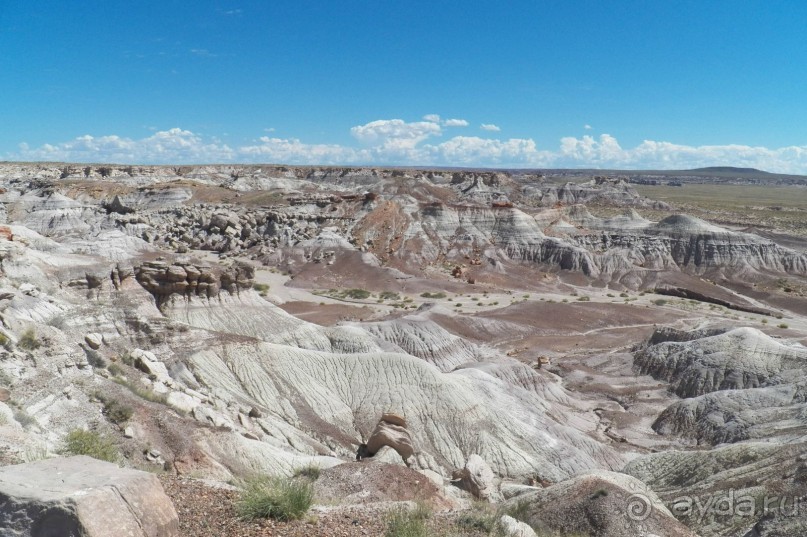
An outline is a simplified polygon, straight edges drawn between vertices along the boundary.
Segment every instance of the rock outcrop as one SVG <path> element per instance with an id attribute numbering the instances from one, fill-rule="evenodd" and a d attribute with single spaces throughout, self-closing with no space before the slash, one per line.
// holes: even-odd
<path id="1" fill-rule="evenodd" d="M 459 487 L 469 492 L 476 498 L 490 501 L 494 501 L 500 498 L 496 484 L 496 478 L 490 467 L 483 458 L 476 454 L 472 454 L 468 458 L 463 468 L 455 471 L 452 476 L 452 480 L 454 480 Z"/>
<path id="2" fill-rule="evenodd" d="M 802 377 L 807 361 L 807 349 L 800 345 L 787 345 L 770 337 L 757 329 L 744 327 L 728 330 L 721 333 L 688 341 L 662 341 L 658 335 L 653 337 L 654 343 L 636 354 L 636 364 L 640 372 L 671 383 L 671 389 L 680 397 L 693 397 L 720 390 L 754 388 L 777 385 L 790 379 Z"/>
<path id="3" fill-rule="evenodd" d="M 0 534 L 11 537 L 45 537 L 58 535 L 62 537 L 107 537 L 111 536 L 152 537 L 180 537 L 177 513 L 154 474 L 121 468 L 115 465 L 84 456 L 65 458 L 55 458 L 21 465 L 0 467 Z"/>
<path id="4" fill-rule="evenodd" d="M 402 416 L 392 413 L 384 413 L 365 444 L 361 444 L 356 456 L 357 460 L 373 457 L 384 447 L 389 447 L 397 452 L 407 466 L 411 466 L 414 462 L 415 449 L 413 445 L 411 434 L 407 428 L 406 420 Z"/>
<path id="5" fill-rule="evenodd" d="M 135 269 L 135 276 L 138 282 L 148 291 L 152 294 L 160 307 L 173 296 L 186 299 L 190 297 L 207 298 L 217 298 L 222 290 L 235 295 L 241 290 L 251 288 L 253 283 L 254 273 L 254 268 L 249 265 L 242 263 L 224 270 L 212 270 L 210 266 L 198 265 L 189 262 L 170 264 L 164 261 L 151 261 L 143 264 Z"/>
<path id="6" fill-rule="evenodd" d="M 636 478 L 624 474 L 609 472 L 597 472 L 578 476 L 547 488 L 525 493 L 507 501 L 504 507 L 521 505 L 521 511 L 526 511 L 526 520 L 540 532 L 553 533 L 633 537 L 645 537 L 652 535 L 663 537 L 696 537 L 695 533 L 677 520 L 656 494 Z"/>

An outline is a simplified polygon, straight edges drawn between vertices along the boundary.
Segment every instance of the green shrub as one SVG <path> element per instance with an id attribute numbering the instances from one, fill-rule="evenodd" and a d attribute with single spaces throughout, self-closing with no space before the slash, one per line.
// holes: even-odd
<path id="1" fill-rule="evenodd" d="M 363 300 L 368 298 L 372 295 L 369 291 L 362 289 L 357 289 L 349 289 L 345 291 L 344 295 L 350 298 Z"/>
<path id="2" fill-rule="evenodd" d="M 309 465 L 298 468 L 293 472 L 293 477 L 303 477 L 308 479 L 312 481 L 316 481 L 319 477 L 321 472 L 321 468 L 315 464 L 309 464 Z"/>
<path id="3" fill-rule="evenodd" d="M 433 299 L 441 299 L 446 298 L 446 294 L 442 292 L 430 293 L 432 292 L 425 292 L 420 295 L 422 298 Z"/>
<path id="4" fill-rule="evenodd" d="M 37 423 L 36 419 L 24 410 L 20 409 L 13 412 L 13 416 L 16 421 L 24 428 Z"/>
<path id="5" fill-rule="evenodd" d="M 500 514 L 492 510 L 491 505 L 479 502 L 479 505 L 475 505 L 473 509 L 466 512 L 459 516 L 456 521 L 456 525 L 463 530 L 471 532 L 481 532 L 485 534 L 490 534 L 498 529 Z"/>
<path id="6" fill-rule="evenodd" d="M 121 377 L 126 375 L 123 369 L 119 364 L 113 362 L 107 365 L 107 369 L 111 375 L 117 377 Z"/>
<path id="7" fill-rule="evenodd" d="M 108 400 L 104 402 L 104 413 L 111 423 L 120 424 L 128 421 L 133 416 L 133 408 L 114 400 Z"/>
<path id="8" fill-rule="evenodd" d="M 627 298 L 629 295 L 627 293 L 623 292 L 618 295 L 623 298 Z"/>
<path id="9" fill-rule="evenodd" d="M 64 453 L 72 455 L 86 455 L 103 461 L 114 462 L 118 459 L 118 452 L 114 443 L 106 437 L 96 432 L 79 429 L 73 429 L 66 437 L 65 442 Z"/>
<path id="10" fill-rule="evenodd" d="M 657 299 L 653 301 L 654 304 L 658 306 L 662 306 L 666 305 L 668 301 L 664 299 Z"/>
<path id="11" fill-rule="evenodd" d="M 313 501 L 313 484 L 307 480 L 292 480 L 272 478 L 258 478 L 249 480 L 245 484 L 244 489 L 237 501 L 236 506 L 239 516 L 244 519 L 249 520 L 260 518 L 271 518 L 283 521 L 300 519 L 306 514 Z"/>
<path id="12" fill-rule="evenodd" d="M 18 346 L 23 349 L 28 350 L 35 350 L 39 348 L 41 344 L 37 338 L 36 333 L 32 327 L 23 333 L 18 342 Z"/>
<path id="13" fill-rule="evenodd" d="M 391 512 L 387 518 L 387 525 L 384 537 L 429 537 L 429 533 L 426 522 L 431 515 L 430 511 L 426 505 L 420 502 L 413 511 L 402 507 Z"/>
<path id="14" fill-rule="evenodd" d="M 786 323 L 782 323 L 778 325 L 778 328 L 784 329 L 788 329 L 789 327 Z"/>
<path id="15" fill-rule="evenodd" d="M 258 291 L 261 296 L 266 296 L 270 287 L 268 284 L 262 283 L 254 283 L 253 285 L 253 289 L 257 291 Z"/>
<path id="16" fill-rule="evenodd" d="M 106 361 L 103 357 L 99 352 L 92 349 L 86 349 L 85 353 L 87 357 L 87 360 L 90 365 L 95 368 L 103 368 L 107 365 Z"/>
<path id="17" fill-rule="evenodd" d="M 131 382 L 128 379 L 114 378 L 112 380 L 118 384 L 128 388 L 133 393 L 143 399 L 154 403 L 167 404 L 167 396 L 164 394 L 158 393 L 141 385 L 141 384 Z"/>
<path id="18" fill-rule="evenodd" d="M 400 300 L 400 296 L 399 293 L 394 292 L 390 291 L 384 291 L 379 294 L 379 300 Z"/>
<path id="19" fill-rule="evenodd" d="M 579 296 L 581 297 L 577 298 L 577 301 L 586 302 L 590 301 L 590 297 L 588 296 Z"/>
<path id="20" fill-rule="evenodd" d="M 8 351 L 10 351 L 12 347 L 12 343 L 10 339 L 4 334 L 0 332 L 0 345 Z"/>
<path id="21" fill-rule="evenodd" d="M 522 500 L 503 509 L 501 514 L 505 514 L 519 521 L 529 524 L 528 519 L 530 504 L 528 500 Z"/>

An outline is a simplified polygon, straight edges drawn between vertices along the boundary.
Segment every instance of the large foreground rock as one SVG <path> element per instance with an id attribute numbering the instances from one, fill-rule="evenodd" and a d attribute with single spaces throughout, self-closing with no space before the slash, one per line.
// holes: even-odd
<path id="1" fill-rule="evenodd" d="M 177 513 L 156 477 L 145 472 L 121 468 L 115 465 L 84 456 L 57 458 L 0 468 L 0 535 L 7 537 L 106 537 L 114 536 L 141 537 L 170 537 L 179 536 Z"/>
<path id="2" fill-rule="evenodd" d="M 507 501 L 505 505 L 511 508 L 518 506 L 525 512 L 526 521 L 533 527 L 546 534 L 561 532 L 565 535 L 586 535 L 596 537 L 647 537 L 653 535 L 660 537 L 695 537 L 695 533 L 676 520 L 657 495 L 638 479 L 621 473 L 599 471 L 581 475 L 546 488 L 520 495 Z"/>

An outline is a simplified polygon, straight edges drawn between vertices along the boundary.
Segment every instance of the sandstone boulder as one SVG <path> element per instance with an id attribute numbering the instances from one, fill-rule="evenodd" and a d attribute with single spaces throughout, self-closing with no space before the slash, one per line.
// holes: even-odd
<path id="1" fill-rule="evenodd" d="M 155 476 L 145 472 L 121 468 L 115 465 L 84 456 L 47 459 L 36 462 L 0 468 L 0 534 L 11 537 L 100 537 L 119 536 L 142 537 L 179 537 L 178 518 L 175 509 Z"/>
<path id="2" fill-rule="evenodd" d="M 372 433 L 366 444 L 362 444 L 357 455 L 357 460 L 368 457 L 373 457 L 382 447 L 387 446 L 397 451 L 405 463 L 409 466 L 413 463 L 415 452 L 410 432 L 408 431 L 405 419 L 401 416 L 393 413 L 384 413 Z"/>
<path id="3" fill-rule="evenodd" d="M 84 338 L 86 344 L 93 350 L 97 350 L 101 347 L 103 340 L 101 335 L 96 333 L 87 333 Z"/>
<path id="4" fill-rule="evenodd" d="M 150 351 L 145 351 L 141 349 L 136 349 L 130 353 L 132 358 L 133 358 L 135 367 L 149 375 L 153 375 L 159 381 L 166 381 L 170 380 L 170 376 L 164 363 L 158 360 L 155 354 Z"/>
<path id="5" fill-rule="evenodd" d="M 517 520 L 507 515 L 501 517 L 499 524 L 505 536 L 510 537 L 537 537 L 537 535 L 533 529 L 527 524 Z"/>
<path id="6" fill-rule="evenodd" d="M 495 476 L 489 465 L 478 454 L 473 454 L 469 456 L 463 469 L 455 471 L 453 477 L 454 481 L 458 481 L 460 488 L 466 490 L 478 499 L 495 499 L 498 495 L 495 483 Z"/>

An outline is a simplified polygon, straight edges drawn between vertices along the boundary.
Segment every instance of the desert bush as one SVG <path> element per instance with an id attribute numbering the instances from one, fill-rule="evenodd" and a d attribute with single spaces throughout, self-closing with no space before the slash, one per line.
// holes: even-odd
<path id="1" fill-rule="evenodd" d="M 319 477 L 321 472 L 321 468 L 315 464 L 309 464 L 309 465 L 298 468 L 294 471 L 293 476 L 294 478 L 301 477 L 306 478 L 312 481 L 316 481 Z"/>
<path id="2" fill-rule="evenodd" d="M 623 292 L 618 295 L 623 298 L 627 298 L 629 295 L 627 293 Z"/>
<path id="3" fill-rule="evenodd" d="M 46 322 L 47 325 L 51 326 L 60 330 L 64 330 L 66 325 L 66 319 L 64 315 L 55 315 Z"/>
<path id="4" fill-rule="evenodd" d="M 19 409 L 14 411 L 13 416 L 16 421 L 24 428 L 37 423 L 36 419 L 23 409 Z"/>
<path id="5" fill-rule="evenodd" d="M 260 518 L 271 518 L 283 521 L 299 519 L 306 514 L 313 501 L 313 484 L 307 480 L 292 480 L 266 477 L 250 479 L 245 483 L 244 488 L 237 501 L 236 508 L 240 517 L 249 520 Z"/>
<path id="6" fill-rule="evenodd" d="M 658 306 L 662 306 L 666 305 L 668 301 L 664 299 L 657 299 L 653 301 L 654 304 Z"/>
<path id="7" fill-rule="evenodd" d="M 11 351 L 12 347 L 12 343 L 10 339 L 4 334 L 0 332 L 0 345 L 8 351 Z"/>
<path id="8" fill-rule="evenodd" d="M 37 461 L 47 459 L 49 455 L 47 447 L 40 445 L 29 446 L 26 446 L 22 456 L 24 462 L 28 463 Z"/>
<path id="9" fill-rule="evenodd" d="M 79 429 L 75 429 L 69 432 L 65 440 L 65 446 L 63 452 L 72 455 L 86 455 L 101 460 L 109 462 L 115 462 L 118 458 L 118 452 L 116 447 L 112 441 L 106 437 L 96 432 Z"/>
<path id="10" fill-rule="evenodd" d="M 379 294 L 379 299 L 382 300 L 400 300 L 400 296 L 399 293 L 394 292 L 390 291 L 384 291 Z"/>
<path id="11" fill-rule="evenodd" d="M 581 297 L 577 298 L 577 301 L 586 302 L 590 301 L 590 297 L 588 296 L 579 296 Z"/>
<path id="12" fill-rule="evenodd" d="M 489 504 L 478 502 L 472 509 L 460 515 L 456 520 L 456 525 L 463 530 L 476 533 L 481 532 L 487 534 L 491 534 L 498 529 L 499 521 L 501 515 L 493 510 Z"/>
<path id="13" fill-rule="evenodd" d="M 107 368 L 110 374 L 116 377 L 125 375 L 125 373 L 122 367 L 118 364 L 113 362 L 108 365 Z"/>
<path id="14" fill-rule="evenodd" d="M 121 424 L 127 422 L 133 416 L 133 408 L 127 405 L 121 403 L 115 400 L 105 400 L 103 411 L 109 421 L 116 424 Z"/>
<path id="15" fill-rule="evenodd" d="M 365 299 L 369 298 L 372 294 L 368 291 L 363 289 L 349 289 L 344 292 L 345 296 L 350 298 L 357 299 Z"/>
<path id="16" fill-rule="evenodd" d="M 127 379 L 113 378 L 113 381 L 129 389 L 134 394 L 147 401 L 162 404 L 167 404 L 166 395 L 155 392 L 141 385 L 132 382 Z"/>
<path id="17" fill-rule="evenodd" d="M 41 342 L 37 338 L 36 333 L 32 327 L 23 333 L 18 342 L 18 346 L 23 349 L 28 350 L 36 350 L 41 346 Z"/>
<path id="18" fill-rule="evenodd" d="M 412 510 L 401 508 L 392 511 L 387 517 L 386 526 L 385 537 L 430 537 L 430 533 L 427 526 L 426 522 L 432 513 L 424 503 L 418 503 L 416 508 Z"/>
<path id="19" fill-rule="evenodd" d="M 530 505 L 529 501 L 523 500 L 524 501 L 519 501 L 502 509 L 498 516 L 507 515 L 519 521 L 529 524 L 528 519 Z"/>
<path id="20" fill-rule="evenodd" d="M 788 329 L 789 327 L 790 326 L 785 323 L 782 323 L 778 325 L 778 328 L 784 329 Z"/>
<path id="21" fill-rule="evenodd" d="M 258 291 L 261 296 L 266 296 L 270 287 L 268 284 L 262 283 L 254 283 L 253 285 L 253 289 L 257 291 Z"/>
<path id="22" fill-rule="evenodd" d="M 90 365 L 95 368 L 103 368 L 107 365 L 106 361 L 100 353 L 92 349 L 87 349 L 85 353 L 87 357 L 87 360 Z"/>
<path id="23" fill-rule="evenodd" d="M 441 299 L 446 298 L 446 294 L 442 292 L 430 293 L 432 292 L 425 292 L 420 295 L 422 298 L 433 299 Z"/>

